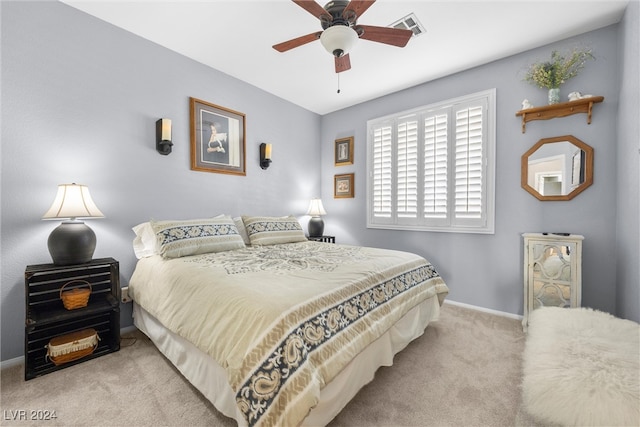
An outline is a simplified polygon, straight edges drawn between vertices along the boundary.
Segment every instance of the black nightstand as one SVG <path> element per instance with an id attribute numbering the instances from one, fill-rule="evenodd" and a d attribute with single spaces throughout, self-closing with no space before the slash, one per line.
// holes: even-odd
<path id="1" fill-rule="evenodd" d="M 120 302 L 119 262 L 111 258 L 93 259 L 84 264 L 61 266 L 50 264 L 31 265 L 26 267 L 25 276 L 26 317 L 25 322 L 25 381 L 120 349 Z M 96 330 L 100 339 L 98 346 L 92 354 L 75 361 L 56 366 L 46 357 L 47 351 L 46 346 L 52 338 L 85 329 L 92 328 Z M 87 306 L 71 310 L 65 309 L 60 296 L 60 290 L 66 283 L 78 280 L 91 283 L 91 292 Z"/>
<path id="2" fill-rule="evenodd" d="M 321 236 L 315 237 L 307 236 L 308 240 L 312 241 L 323 242 L 331 243 L 335 243 L 335 236 L 328 236 L 324 235 L 326 236 Z"/>

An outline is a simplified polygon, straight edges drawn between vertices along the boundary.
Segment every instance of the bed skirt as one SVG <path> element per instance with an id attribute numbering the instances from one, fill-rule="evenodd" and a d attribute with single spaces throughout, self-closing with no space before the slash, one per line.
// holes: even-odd
<path id="1" fill-rule="evenodd" d="M 394 355 L 403 349 L 413 340 L 421 336 L 429 323 L 438 319 L 441 310 L 437 295 L 424 301 L 412 309 L 384 334 L 353 359 L 340 373 L 337 377 L 322 389 L 319 403 L 312 409 L 303 422 L 302 426 L 325 426 L 338 414 L 363 386 L 372 381 L 376 371 L 380 366 L 392 366 Z M 211 357 L 180 336 L 164 328 L 160 322 L 134 302 L 133 307 L 134 323 L 137 328 L 150 338 L 163 355 L 169 359 L 193 386 L 197 389 L 223 414 L 236 420 L 239 426 L 246 426 L 246 421 L 236 405 L 235 395 L 228 382 L 225 370 Z"/>

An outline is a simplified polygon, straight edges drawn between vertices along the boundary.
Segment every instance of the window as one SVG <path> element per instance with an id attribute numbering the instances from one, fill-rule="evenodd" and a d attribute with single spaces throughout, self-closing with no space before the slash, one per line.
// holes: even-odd
<path id="1" fill-rule="evenodd" d="M 494 233 L 495 151 L 495 89 L 485 91 L 373 120 L 367 121 L 367 227 L 378 228 L 479 233 Z"/>

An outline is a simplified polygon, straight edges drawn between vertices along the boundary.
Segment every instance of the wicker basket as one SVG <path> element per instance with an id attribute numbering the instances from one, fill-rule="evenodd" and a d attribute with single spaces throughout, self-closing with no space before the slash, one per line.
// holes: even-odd
<path id="1" fill-rule="evenodd" d="M 71 362 L 87 356 L 93 353 L 97 347 L 100 339 L 94 328 L 89 328 L 83 330 L 60 336 L 51 339 L 46 347 L 47 351 L 46 357 L 57 366 L 62 364 Z"/>
<path id="2" fill-rule="evenodd" d="M 90 282 L 83 280 L 73 280 L 66 283 L 60 288 L 60 297 L 62 300 L 64 306 L 67 310 L 71 310 L 79 308 L 86 307 L 92 290 L 92 287 Z M 78 287 L 65 291 L 65 287 L 78 283 L 88 285 L 88 288 L 84 287 Z"/>

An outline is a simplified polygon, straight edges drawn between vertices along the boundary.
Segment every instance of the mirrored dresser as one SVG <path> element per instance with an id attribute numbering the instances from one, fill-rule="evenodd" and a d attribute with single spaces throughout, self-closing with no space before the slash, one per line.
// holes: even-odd
<path id="1" fill-rule="evenodd" d="M 583 235 L 567 235 L 548 233 L 524 233 L 524 304 L 522 325 L 525 332 L 527 330 L 529 314 L 534 310 L 543 306 L 572 307 L 581 307 L 581 259 Z"/>

